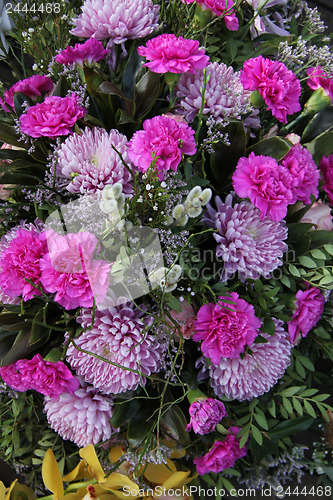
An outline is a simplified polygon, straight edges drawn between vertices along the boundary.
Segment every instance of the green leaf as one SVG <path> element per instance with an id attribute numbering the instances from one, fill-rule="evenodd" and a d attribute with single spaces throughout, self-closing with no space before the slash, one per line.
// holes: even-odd
<path id="1" fill-rule="evenodd" d="M 264 321 L 264 331 L 270 335 L 274 335 L 275 333 L 275 325 L 274 321 L 270 318 L 265 318 Z"/>
<path id="2" fill-rule="evenodd" d="M 318 392 L 318 389 L 307 389 L 303 391 L 300 395 L 300 396 L 305 397 L 310 397 L 314 395 Z"/>
<path id="3" fill-rule="evenodd" d="M 279 395 L 285 397 L 289 397 L 294 396 L 294 395 L 299 393 L 300 392 L 302 388 L 300 387 L 293 386 L 278 392 Z"/>
<path id="4" fill-rule="evenodd" d="M 284 438 L 288 436 L 296 434 L 296 433 L 305 431 L 311 427 L 314 422 L 314 418 L 307 416 L 298 417 L 288 420 L 281 422 L 270 431 L 269 432 L 269 436 L 273 439 L 279 440 Z"/>
<path id="5" fill-rule="evenodd" d="M 320 394 L 315 396 L 314 395 L 313 400 L 321 402 L 326 400 L 326 399 L 330 397 L 330 394 Z"/>
<path id="6" fill-rule="evenodd" d="M 314 258 L 318 259 L 322 259 L 326 260 L 327 258 L 326 254 L 322 251 L 319 249 L 313 249 L 315 250 L 311 250 L 311 254 Z"/>
<path id="7" fill-rule="evenodd" d="M 316 231 L 311 231 L 308 233 L 311 238 L 311 240 L 315 242 L 326 243 L 333 243 L 333 231 L 325 230 L 314 230 Z M 325 251 L 326 249 L 326 245 L 324 245 Z M 329 245 L 332 246 L 333 246 L 333 245 Z"/>
<path id="8" fill-rule="evenodd" d="M 284 397 L 282 399 L 283 405 L 287 412 L 291 414 L 293 413 L 293 409 L 291 403 L 288 398 Z"/>
<path id="9" fill-rule="evenodd" d="M 303 356 L 298 356 L 297 360 L 298 359 L 301 362 L 304 367 L 311 371 L 315 371 L 315 368 L 313 364 L 307 357 Z"/>
<path id="10" fill-rule="evenodd" d="M 248 156 L 253 151 L 257 156 L 260 155 L 269 156 L 274 158 L 279 161 L 288 153 L 292 146 L 292 143 L 288 140 L 281 137 L 275 136 L 261 141 L 253 146 L 252 146 L 245 151 Z"/>
<path id="11" fill-rule="evenodd" d="M 314 269 L 317 268 L 317 264 L 314 260 L 307 256 L 301 255 L 303 256 L 299 256 L 298 261 L 304 266 L 308 268 Z"/>
<path id="12" fill-rule="evenodd" d="M 290 264 L 289 263 L 288 268 L 290 272 L 293 276 L 300 277 L 300 273 L 296 266 L 292 264 Z"/>
<path id="13" fill-rule="evenodd" d="M 143 75 L 143 76 L 135 86 L 134 88 L 133 97 L 136 106 L 135 117 L 144 117 L 150 110 L 154 104 L 160 92 L 160 75 L 153 72 L 149 71 Z"/>
<path id="14" fill-rule="evenodd" d="M 252 435 L 256 442 L 260 445 L 262 445 L 263 439 L 262 433 L 260 431 L 256 426 L 252 424 L 251 429 Z"/>
<path id="15" fill-rule="evenodd" d="M 267 421 L 264 415 L 258 414 L 259 413 L 254 413 L 254 417 L 257 422 L 263 429 L 268 430 L 268 426 Z"/>
<path id="16" fill-rule="evenodd" d="M 165 426 L 169 434 L 171 434 L 173 438 L 183 443 L 190 443 L 189 434 L 185 429 L 186 425 L 187 425 L 187 421 L 180 407 L 176 404 L 172 404 L 168 410 L 164 414 L 161 419 L 161 423 Z"/>
<path id="17" fill-rule="evenodd" d="M 276 405 L 274 400 L 272 399 L 270 402 L 270 404 L 268 408 L 269 413 L 270 413 L 273 418 L 276 418 Z"/>
<path id="18" fill-rule="evenodd" d="M 315 152 L 316 148 L 315 139 L 319 136 L 324 133 L 326 135 L 328 129 L 333 126 L 333 107 L 329 107 L 324 109 L 315 115 L 310 121 L 304 130 L 302 137 L 302 144 L 311 142 L 311 146 L 313 146 L 308 149 L 313 149 Z M 331 142 L 331 147 L 333 147 L 332 144 Z"/>
<path id="19" fill-rule="evenodd" d="M 304 379 L 306 377 L 306 373 L 303 367 L 303 366 L 297 358 L 295 362 L 295 367 L 298 374 Z"/>
<path id="20" fill-rule="evenodd" d="M 293 405 L 297 413 L 302 416 L 303 414 L 303 408 L 299 400 L 295 397 L 291 400 L 293 401 Z"/>
<path id="21" fill-rule="evenodd" d="M 312 406 L 308 400 L 304 399 L 303 402 L 305 411 L 311 416 L 314 418 L 316 418 L 316 414 Z"/>
<path id="22" fill-rule="evenodd" d="M 177 298 L 170 294 L 168 294 L 167 298 L 167 302 L 168 304 L 171 308 L 172 309 L 178 312 L 181 312 L 181 304 L 179 300 Z"/>

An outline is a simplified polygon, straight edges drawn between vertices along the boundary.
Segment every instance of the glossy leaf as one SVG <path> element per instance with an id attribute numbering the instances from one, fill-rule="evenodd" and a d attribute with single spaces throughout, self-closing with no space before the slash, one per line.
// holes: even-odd
<path id="1" fill-rule="evenodd" d="M 273 157 L 278 161 L 280 160 L 288 153 L 292 146 L 292 143 L 286 139 L 277 136 L 265 139 L 247 149 L 246 151 L 247 157 L 252 151 L 256 156 L 260 155 Z"/>
<path id="2" fill-rule="evenodd" d="M 159 94 L 160 90 L 160 75 L 149 71 L 143 75 L 143 76 L 135 86 L 134 88 L 133 97 L 136 107 L 135 115 L 138 117 L 142 117 L 146 115 L 149 111 L 155 102 Z"/>
<path id="3" fill-rule="evenodd" d="M 311 141 L 317 137 L 324 132 L 333 127 L 333 106 L 326 108 L 321 111 L 314 116 L 310 121 L 304 131 L 301 139 L 303 143 L 307 143 Z"/>
<path id="4" fill-rule="evenodd" d="M 15 92 L 13 96 L 13 99 L 15 111 L 18 117 L 27 110 L 25 105 L 26 103 L 30 106 L 34 106 L 34 102 L 27 96 L 21 92 Z"/>
<path id="5" fill-rule="evenodd" d="M 271 439 L 278 439 L 276 440 L 282 439 L 288 436 L 293 435 L 299 432 L 305 431 L 311 427 L 314 422 L 314 418 L 307 416 L 299 417 L 292 419 L 280 422 L 275 428 L 268 432 Z"/>

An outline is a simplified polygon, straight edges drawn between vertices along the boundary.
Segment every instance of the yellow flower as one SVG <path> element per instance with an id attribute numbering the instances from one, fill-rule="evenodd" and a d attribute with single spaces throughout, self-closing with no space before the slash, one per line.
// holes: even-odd
<path id="1" fill-rule="evenodd" d="M 15 500 L 32 500 L 34 497 L 34 491 L 30 488 L 17 482 L 16 478 L 11 484 L 9 488 L 6 488 L 2 481 L 0 481 L 0 500 L 10 500 L 10 497 L 15 498 Z"/>
<path id="2" fill-rule="evenodd" d="M 177 470 L 174 464 L 171 460 L 167 460 L 167 464 L 156 464 L 148 463 L 143 473 L 144 477 L 153 485 L 153 491 L 148 498 L 154 500 L 169 500 L 173 499 L 182 500 L 193 500 L 193 497 L 189 493 L 189 489 L 185 486 L 193 480 L 195 476 L 189 477 L 191 471 L 177 471 Z"/>

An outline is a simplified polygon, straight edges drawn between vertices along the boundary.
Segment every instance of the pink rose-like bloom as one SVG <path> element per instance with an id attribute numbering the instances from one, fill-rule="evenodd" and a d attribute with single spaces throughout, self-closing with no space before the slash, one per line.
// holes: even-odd
<path id="1" fill-rule="evenodd" d="M 296 295 L 296 309 L 292 317 L 292 319 L 288 324 L 288 329 L 290 337 L 290 342 L 294 344 L 299 336 L 306 337 L 310 331 L 317 323 L 321 317 L 324 309 L 325 299 L 319 288 L 312 287 L 305 291 L 299 290 Z"/>
<path id="2" fill-rule="evenodd" d="M 312 193 L 317 199 L 318 195 L 318 185 L 320 173 L 316 165 L 310 152 L 299 144 L 295 144 L 281 162 L 282 166 L 286 167 L 293 176 L 293 186 L 292 184 L 293 199 L 291 203 L 295 203 L 297 201 L 301 201 L 307 204 L 311 203 L 310 197 Z"/>
<path id="3" fill-rule="evenodd" d="M 27 96 L 34 101 L 43 93 L 49 92 L 53 87 L 53 83 L 52 79 L 46 76 L 37 74 L 16 83 L 14 85 L 4 92 L 4 100 L 0 99 L 0 103 L 5 112 L 9 112 L 11 111 L 6 105 L 10 106 L 10 108 L 14 109 L 14 103 L 13 98 L 15 92 L 21 92 Z"/>
<path id="4" fill-rule="evenodd" d="M 42 292 L 35 287 L 41 287 L 41 276 L 40 261 L 47 251 L 47 249 L 41 233 L 33 230 L 19 229 L 16 234 L 15 238 L 12 239 L 8 246 L 2 253 L 0 263 L 1 272 L 0 273 L 0 283 L 1 291 L 6 295 L 10 297 L 22 297 L 26 301 L 36 296 L 41 295 Z M 32 280 L 32 284 L 27 280 Z"/>
<path id="5" fill-rule="evenodd" d="M 206 455 L 194 459 L 193 461 L 196 466 L 198 474 L 201 475 L 211 472 L 217 473 L 234 466 L 236 460 L 245 456 L 247 452 L 246 447 L 240 448 L 238 439 L 236 437 L 237 433 L 241 430 L 237 427 L 232 427 L 228 430 L 231 432 L 227 436 L 224 441 L 216 441 Z"/>
<path id="6" fill-rule="evenodd" d="M 86 42 L 82 44 L 78 43 L 73 47 L 69 46 L 58 54 L 55 60 L 59 63 L 65 65 L 75 63 L 81 66 L 86 62 L 88 64 L 95 63 L 104 58 L 110 51 L 104 48 L 103 44 L 99 41 L 94 38 L 89 38 Z"/>
<path id="7" fill-rule="evenodd" d="M 326 95 L 328 95 L 333 103 L 333 79 L 328 77 L 328 76 L 324 71 L 320 65 L 316 67 L 311 67 L 307 69 L 307 73 L 308 77 L 307 82 L 308 86 L 313 90 L 315 90 L 321 87 L 324 91 Z"/>
<path id="8" fill-rule="evenodd" d="M 326 193 L 327 193 L 329 199 L 329 203 L 332 207 L 333 205 L 333 155 L 331 155 L 328 157 L 323 156 L 320 162 L 320 168 L 323 180 L 323 188 Z"/>
<path id="9" fill-rule="evenodd" d="M 172 310 L 170 312 L 171 317 L 179 323 L 181 335 L 186 339 L 190 339 L 195 331 L 194 323 L 196 318 L 196 315 L 192 306 L 185 301 L 180 303 L 181 311 L 179 312 Z M 178 328 L 175 328 L 174 333 L 178 336 Z"/>
<path id="10" fill-rule="evenodd" d="M 150 62 L 144 63 L 152 72 L 164 74 L 168 72 L 181 74 L 185 72 L 194 73 L 198 70 L 202 69 L 209 64 L 209 58 L 205 53 L 204 49 L 199 49 L 199 42 L 191 39 L 185 39 L 172 34 L 162 34 L 153 39 L 149 40 L 145 46 L 139 46 L 137 50 L 139 55 L 145 57 Z"/>
<path id="11" fill-rule="evenodd" d="M 283 123 L 287 123 L 287 115 L 291 115 L 301 110 L 299 101 L 301 90 L 300 83 L 292 71 L 288 70 L 283 63 L 266 59 L 260 55 L 256 58 L 252 58 L 245 62 L 241 74 L 241 81 L 245 89 L 254 91 L 258 91 L 271 111 L 274 117 Z"/>
<path id="12" fill-rule="evenodd" d="M 49 253 L 44 256 L 40 263 L 42 273 L 41 280 L 44 287 L 47 292 L 56 294 L 54 300 L 67 309 L 72 309 L 78 307 L 92 307 L 94 298 L 97 304 L 103 301 L 107 292 L 109 281 L 110 264 L 103 260 L 97 260 L 92 258 L 98 242 L 97 238 L 91 233 L 87 231 L 76 234 L 70 233 L 63 236 L 58 234 L 51 229 L 45 233 L 47 240 Z"/>
<path id="13" fill-rule="evenodd" d="M 5 382 L 13 389 L 17 391 L 23 392 L 29 389 L 35 390 L 46 396 L 56 397 L 65 392 L 73 393 L 78 389 L 79 385 L 78 381 L 62 361 L 55 362 L 45 361 L 39 353 L 30 360 L 24 359 L 18 361 L 14 364 L 0 368 L 0 374 Z"/>
<path id="14" fill-rule="evenodd" d="M 330 207 L 324 203 L 323 204 L 320 199 L 318 202 L 314 202 L 310 209 L 309 209 L 299 222 L 304 223 L 311 223 L 317 226 L 312 229 L 321 230 L 333 230 L 333 221 Z M 300 210 L 302 207 L 302 203 L 301 205 Z"/>
<path id="15" fill-rule="evenodd" d="M 219 304 L 211 303 L 204 305 L 199 309 L 195 325 L 196 333 L 192 336 L 195 342 L 202 340 L 201 349 L 204 355 L 212 360 L 214 364 L 218 365 L 222 357 L 227 358 L 238 358 L 243 351 L 246 345 L 251 345 L 257 336 L 261 325 L 260 321 L 255 315 L 254 307 L 244 300 L 239 298 L 238 294 L 234 292 L 228 297 L 219 297 Z M 224 302 L 225 299 L 235 303 Z"/>
<path id="16" fill-rule="evenodd" d="M 240 197 L 244 198 L 248 197 L 253 204 L 259 209 L 262 215 L 262 219 L 266 216 L 274 221 L 278 221 L 286 217 L 288 204 L 292 203 L 294 197 L 293 188 L 294 178 L 287 167 L 278 164 L 276 160 L 268 156 L 257 156 L 252 152 L 248 158 L 242 157 L 237 164 L 236 169 L 233 175 L 233 184 L 235 191 Z"/>
<path id="17" fill-rule="evenodd" d="M 183 155 L 193 155 L 196 151 L 196 146 L 194 138 L 194 130 L 185 123 L 180 122 L 172 118 L 164 116 L 158 116 L 144 121 L 143 126 L 144 130 L 136 132 L 128 144 L 128 156 L 131 161 L 141 172 L 146 172 L 155 158 L 156 160 L 155 167 L 158 173 L 158 179 L 163 180 L 165 171 L 171 170 L 176 171 Z"/>
<path id="18" fill-rule="evenodd" d="M 189 412 L 191 419 L 185 430 L 188 431 L 192 430 L 196 433 L 201 435 L 213 432 L 216 426 L 220 421 L 223 417 L 227 416 L 224 404 L 222 402 L 212 398 L 208 398 L 204 400 L 200 400 L 196 401 L 190 405 Z"/>
<path id="19" fill-rule="evenodd" d="M 209 10 L 218 17 L 223 15 L 226 26 L 229 30 L 236 31 L 239 27 L 239 23 L 234 11 L 232 10 L 234 5 L 233 0 L 197 0 L 196 3 L 201 5 L 203 10 Z M 194 2 L 194 0 L 180 0 L 186 4 L 190 4 Z M 225 12 L 228 14 L 224 16 Z"/>
<path id="20" fill-rule="evenodd" d="M 66 135 L 70 134 L 76 121 L 81 118 L 87 113 L 86 109 L 78 105 L 76 94 L 62 98 L 63 97 L 53 96 L 47 97 L 43 103 L 39 103 L 34 106 L 29 107 L 26 113 L 20 116 L 21 130 L 24 133 L 34 138 L 44 137 L 42 136 L 51 137 Z"/>

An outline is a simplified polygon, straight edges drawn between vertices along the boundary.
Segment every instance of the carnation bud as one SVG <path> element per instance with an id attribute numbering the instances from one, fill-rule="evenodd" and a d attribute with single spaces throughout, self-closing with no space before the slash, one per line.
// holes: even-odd
<path id="1" fill-rule="evenodd" d="M 213 12 L 209 9 L 204 9 L 202 5 L 197 5 L 195 10 L 194 19 L 198 21 L 201 28 L 203 28 L 207 26 L 211 20 L 213 16 Z"/>
<path id="2" fill-rule="evenodd" d="M 266 106 L 265 102 L 264 100 L 259 92 L 260 91 L 253 91 L 250 96 L 250 104 L 256 108 L 261 108 L 265 106 Z"/>
<path id="3" fill-rule="evenodd" d="M 309 114 L 312 113 L 316 113 L 320 111 L 330 105 L 331 101 L 331 98 L 327 95 L 322 87 L 320 87 L 314 91 L 312 95 L 309 99 L 305 104 L 304 109 L 305 113 Z"/>

